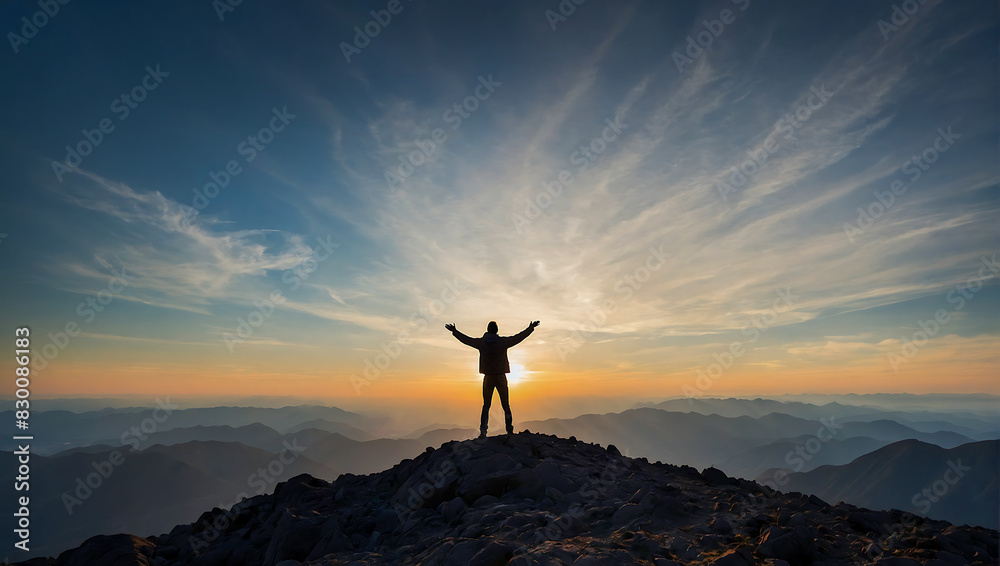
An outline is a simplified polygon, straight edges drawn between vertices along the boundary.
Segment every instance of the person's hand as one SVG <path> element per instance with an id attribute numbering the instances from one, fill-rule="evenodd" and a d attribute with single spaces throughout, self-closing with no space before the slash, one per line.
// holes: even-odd
<path id="1" fill-rule="evenodd" d="M 540 321 L 533 321 L 530 323 L 530 327 L 533 328 L 534 328 L 540 325 Z"/>
<path id="2" fill-rule="evenodd" d="M 451 323 L 447 324 L 445 324 L 445 328 L 450 331 L 454 332 L 456 329 L 456 328 L 455 324 Z"/>

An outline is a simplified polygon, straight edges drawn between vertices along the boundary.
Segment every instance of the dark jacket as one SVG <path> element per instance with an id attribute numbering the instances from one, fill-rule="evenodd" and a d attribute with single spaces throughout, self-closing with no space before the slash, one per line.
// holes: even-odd
<path id="1" fill-rule="evenodd" d="M 478 350 L 480 354 L 479 372 L 485 375 L 505 374 L 511 372 L 507 355 L 507 349 L 519 343 L 532 333 L 534 327 L 530 326 L 516 335 L 507 337 L 500 336 L 495 333 L 486 333 L 480 338 L 473 338 L 455 329 L 452 333 L 459 341 Z"/>

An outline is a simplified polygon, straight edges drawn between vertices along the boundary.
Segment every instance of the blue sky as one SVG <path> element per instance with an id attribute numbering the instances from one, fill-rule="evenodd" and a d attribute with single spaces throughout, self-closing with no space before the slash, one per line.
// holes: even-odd
<path id="1" fill-rule="evenodd" d="M 371 20 L 390 3 L 241 4 L 219 17 L 211 2 L 100 6 L 69 2 L 26 42 L 9 39 L 4 51 L 2 158 L 6 177 L 0 203 L 2 288 L 7 326 L 32 325 L 39 340 L 75 320 L 83 330 L 43 371 L 53 375 L 47 393 L 164 391 L 188 378 L 206 391 L 361 393 L 350 381 L 405 329 L 413 343 L 363 391 L 388 396 L 410 384 L 475 379 L 472 355 L 440 328 L 447 321 L 474 335 L 493 319 L 510 335 L 537 318 L 543 327 L 517 352 L 526 377 L 563 384 L 587 375 L 589 393 L 629 391 L 678 396 L 695 377 L 774 304 L 779 289 L 792 296 L 710 393 L 841 391 L 992 391 L 998 339 L 996 279 L 984 279 L 959 312 L 946 295 L 998 251 L 998 9 L 989 3 L 846 2 L 582 3 L 561 19 L 559 2 L 427 3 L 402 1 L 385 27 Z M 940 308 L 953 314 L 940 331 L 896 372 L 890 358 Z M 123 269 L 134 277 L 89 323 L 76 307 L 108 287 L 111 272 Z M 52 168 L 103 122 L 109 131 L 75 171 L 57 176 Z M 194 215 L 185 207 L 232 161 L 239 173 Z M 18 33 L 39 4 L 13 1 L 3 6 L 4 33 Z M 346 60 L 344 47 L 367 25 L 379 33 Z M 239 321 L 259 308 L 266 320 L 237 343 Z M 403 183 L 387 183 L 403 159 L 415 165 Z M 141 100 L 124 117 L 122 96 L 138 87 Z M 858 232 L 859 207 L 878 216 Z M 285 299 L 272 311 L 262 306 L 275 290 Z M 954 384 L 942 377 L 958 368 L 963 376 Z"/>

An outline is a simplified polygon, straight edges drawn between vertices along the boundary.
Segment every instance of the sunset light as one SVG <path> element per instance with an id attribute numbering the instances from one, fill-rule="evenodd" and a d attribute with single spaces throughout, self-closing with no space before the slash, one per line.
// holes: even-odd
<path id="1" fill-rule="evenodd" d="M 67 0 L 4 0 L 0 215 L 0 420 L 7 429 L 5 483 L 29 475 L 1 507 L 0 529 L 34 550 L 1 549 L 6 563 L 58 555 L 60 564 L 100 564 L 106 554 L 132 564 L 767 564 L 998 563 L 984 545 L 997 539 L 1000 464 L 1000 11 L 996 2 L 925 0 L 707 0 L 699 1 L 615 0 L 71 2 Z M 896 510 L 969 528 L 923 521 L 895 534 L 871 531 L 907 521 Z"/>

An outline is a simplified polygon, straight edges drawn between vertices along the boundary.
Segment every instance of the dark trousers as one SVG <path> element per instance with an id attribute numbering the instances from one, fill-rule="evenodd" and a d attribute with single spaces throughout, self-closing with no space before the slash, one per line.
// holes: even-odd
<path id="1" fill-rule="evenodd" d="M 491 406 L 494 388 L 496 389 L 499 395 L 502 407 L 505 413 L 506 432 L 512 432 L 512 415 L 509 403 L 509 394 L 506 374 L 494 374 L 492 375 L 484 375 L 483 384 L 483 409 L 482 409 L 480 430 L 485 433 L 487 429 L 488 423 L 489 413 Z"/>

